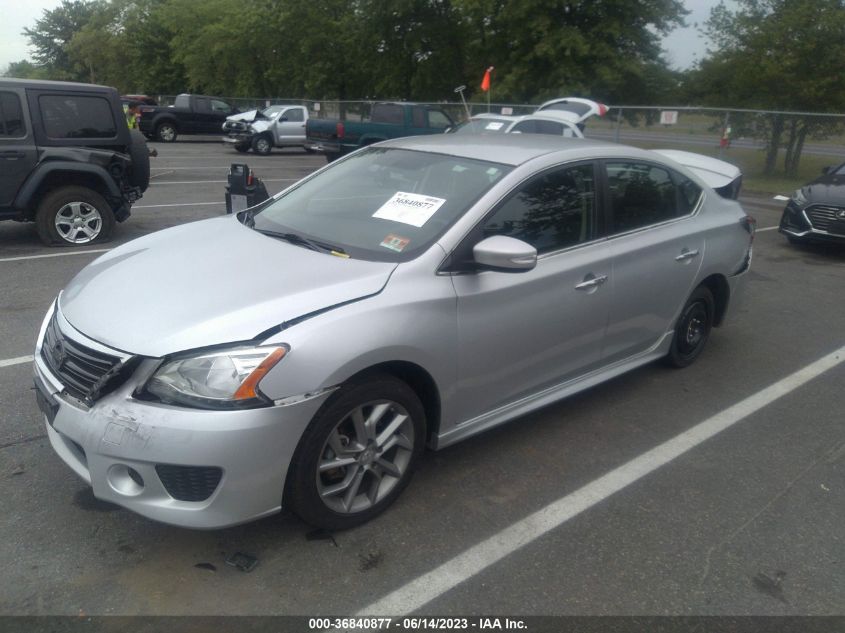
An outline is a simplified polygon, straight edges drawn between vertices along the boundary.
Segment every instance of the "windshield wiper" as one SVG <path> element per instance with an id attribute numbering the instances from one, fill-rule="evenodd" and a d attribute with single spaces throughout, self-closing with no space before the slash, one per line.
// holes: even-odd
<path id="1" fill-rule="evenodd" d="M 260 229 L 254 229 L 263 234 L 290 242 L 290 243 L 306 247 L 312 250 L 339 254 L 340 255 L 346 255 L 345 251 L 340 247 L 307 238 L 295 233 L 287 232 L 282 232 Z"/>

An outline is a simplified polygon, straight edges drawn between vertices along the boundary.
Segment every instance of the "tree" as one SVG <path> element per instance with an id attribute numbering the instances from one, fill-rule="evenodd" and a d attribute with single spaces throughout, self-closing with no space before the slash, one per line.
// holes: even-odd
<path id="1" fill-rule="evenodd" d="M 36 50 L 33 56 L 38 65 L 44 68 L 51 79 L 84 80 L 86 75 L 71 60 L 69 46 L 73 36 L 86 25 L 97 8 L 97 3 L 83 0 L 62 0 L 61 5 L 52 10 L 44 10 L 41 18 L 37 20 L 33 28 L 25 28 L 23 32 L 27 37 L 31 46 Z"/>
<path id="2" fill-rule="evenodd" d="M 845 2 L 841 0 L 737 0 L 736 10 L 730 10 L 722 3 L 713 9 L 705 30 L 715 46 L 692 76 L 699 87 L 698 94 L 710 105 L 782 111 L 841 111 L 845 104 L 845 85 L 841 80 L 841 61 L 845 56 Z M 770 175 L 775 171 L 779 148 L 786 146 L 785 171 L 787 175 L 796 175 L 805 138 L 830 130 L 831 122 L 803 116 L 782 115 L 772 115 L 764 122 L 755 126 L 757 132 L 766 142 L 765 174 Z"/>
<path id="3" fill-rule="evenodd" d="M 45 69 L 34 64 L 27 60 L 20 60 L 20 61 L 10 63 L 2 75 L 5 77 L 23 78 L 34 79 L 47 79 L 47 73 Z"/>

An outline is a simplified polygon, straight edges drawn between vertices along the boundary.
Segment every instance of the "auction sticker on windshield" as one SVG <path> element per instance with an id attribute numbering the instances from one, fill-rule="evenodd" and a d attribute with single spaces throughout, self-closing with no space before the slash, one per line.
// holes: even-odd
<path id="1" fill-rule="evenodd" d="M 445 199 L 406 192 L 397 192 L 372 215 L 372 217 L 400 222 L 418 227 L 422 227 L 446 201 Z"/>

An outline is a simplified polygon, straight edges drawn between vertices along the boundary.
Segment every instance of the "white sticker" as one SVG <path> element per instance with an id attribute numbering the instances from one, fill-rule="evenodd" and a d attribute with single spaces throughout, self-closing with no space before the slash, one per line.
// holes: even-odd
<path id="1" fill-rule="evenodd" d="M 394 221 L 419 227 L 423 226 L 447 200 L 439 198 L 404 192 L 397 192 L 374 213 L 372 217 Z"/>
<path id="2" fill-rule="evenodd" d="M 504 124 L 503 122 L 499 122 L 493 121 L 495 122 L 489 122 L 485 127 L 485 129 L 496 131 L 502 128 Z"/>

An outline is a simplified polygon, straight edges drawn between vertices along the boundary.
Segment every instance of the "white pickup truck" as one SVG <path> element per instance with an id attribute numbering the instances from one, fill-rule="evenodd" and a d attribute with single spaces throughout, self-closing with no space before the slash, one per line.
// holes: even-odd
<path id="1" fill-rule="evenodd" d="M 232 146 L 239 152 L 246 152 L 250 149 L 261 155 L 268 155 L 274 147 L 283 147 L 300 146 L 310 153 L 312 151 L 305 147 L 305 126 L 309 116 L 307 107 L 295 105 L 273 105 L 261 110 L 255 110 L 227 117 L 222 129 L 227 135 L 223 138 L 223 142 Z"/>

